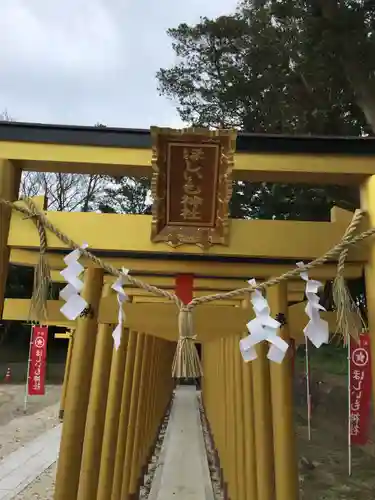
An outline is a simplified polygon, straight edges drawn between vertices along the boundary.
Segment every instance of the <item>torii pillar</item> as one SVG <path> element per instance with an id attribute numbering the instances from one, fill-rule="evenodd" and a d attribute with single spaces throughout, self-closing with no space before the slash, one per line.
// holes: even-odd
<path id="1" fill-rule="evenodd" d="M 7 281 L 9 257 L 9 252 L 7 245 L 11 213 L 11 209 L 10 209 L 0 203 L 0 319 L 2 318 L 6 281 Z M 21 169 L 6 159 L 0 159 L 0 197 L 10 201 L 14 201 L 18 198 L 21 176 Z"/>
<path id="2" fill-rule="evenodd" d="M 368 252 L 367 261 L 365 269 L 366 291 L 366 297 L 367 315 L 370 338 L 370 343 L 371 357 L 373 361 L 371 364 L 372 378 L 372 384 L 373 398 L 375 398 L 375 322 L 375 244 L 374 237 L 364 244 L 368 244 Z M 371 175 L 363 184 L 361 190 L 361 208 L 367 211 L 368 217 L 369 227 L 375 227 L 375 175 Z"/>

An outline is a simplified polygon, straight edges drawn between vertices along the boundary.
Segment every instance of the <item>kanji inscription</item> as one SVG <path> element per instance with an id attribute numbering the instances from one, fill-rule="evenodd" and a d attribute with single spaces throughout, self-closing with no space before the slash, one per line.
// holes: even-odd
<path id="1" fill-rule="evenodd" d="M 358 344 L 351 338 L 350 351 L 350 430 L 352 444 L 357 445 L 362 445 L 366 444 L 369 434 L 369 421 L 371 397 L 371 371 L 370 348 L 370 338 L 368 334 L 361 334 Z"/>
<path id="2" fill-rule="evenodd" d="M 169 143 L 167 190 L 167 224 L 183 226 L 196 226 L 215 227 L 215 215 L 218 165 L 220 154 L 220 146 L 207 144 L 196 148 L 194 144 L 190 145 Z"/>

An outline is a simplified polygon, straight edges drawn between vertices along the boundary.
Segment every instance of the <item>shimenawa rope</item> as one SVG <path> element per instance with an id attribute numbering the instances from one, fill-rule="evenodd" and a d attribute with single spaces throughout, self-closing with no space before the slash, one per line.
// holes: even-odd
<path id="1" fill-rule="evenodd" d="M 29 319 L 32 321 L 39 321 L 43 323 L 47 320 L 47 301 L 50 297 L 52 285 L 51 275 L 46 254 L 47 250 L 47 240 L 46 231 L 44 226 L 39 218 L 31 217 L 38 231 L 40 242 L 40 247 L 39 260 L 34 270 L 33 291 L 30 306 Z M 31 211 L 34 211 L 36 207 L 34 203 L 30 198 L 26 198 L 25 202 Z"/>
<path id="2" fill-rule="evenodd" d="M 227 292 L 194 298 L 190 303 L 185 305 L 175 294 L 148 284 L 129 275 L 126 275 L 79 245 L 62 232 L 50 222 L 44 213 L 40 211 L 31 199 L 24 199 L 28 207 L 0 198 L 0 204 L 4 205 L 33 219 L 38 229 L 41 245 L 41 253 L 45 256 L 47 245 L 45 229 L 49 230 L 70 248 L 80 250 L 82 254 L 109 274 L 117 277 L 122 276 L 130 283 L 155 295 L 162 296 L 174 302 L 179 309 L 179 337 L 175 356 L 172 368 L 172 376 L 178 378 L 192 377 L 196 378 L 202 376 L 202 369 L 199 357 L 194 342 L 196 338 L 193 333 L 192 311 L 196 306 L 218 300 L 233 298 L 273 286 L 290 279 L 299 276 L 301 272 L 310 270 L 322 265 L 340 255 L 338 273 L 341 276 L 349 248 L 375 234 L 375 228 L 369 229 L 356 236 L 352 236 L 366 212 L 362 211 L 356 212 L 341 241 L 322 256 L 306 264 L 302 267 L 296 267 L 276 278 L 272 278 L 256 285 L 241 288 Z M 37 306 L 37 310 L 46 311 L 46 302 L 48 294 L 45 289 L 50 286 L 49 270 L 44 266 L 39 266 L 40 272 L 46 273 L 38 282 L 39 290 L 35 291 L 37 297 L 41 297 L 39 301 L 44 300 L 44 307 Z M 341 298 L 336 305 L 341 314 L 345 314 L 347 302 Z"/>
<path id="3" fill-rule="evenodd" d="M 361 332 L 365 324 L 359 308 L 351 296 L 344 277 L 345 262 L 350 248 L 346 247 L 340 254 L 338 259 L 337 274 L 333 282 L 333 298 L 337 312 L 337 316 L 336 333 L 339 333 L 343 336 L 345 344 L 349 342 L 349 335 L 358 340 Z M 357 210 L 354 215 L 351 223 L 345 232 L 344 237 L 352 237 L 364 215 L 363 211 Z"/>

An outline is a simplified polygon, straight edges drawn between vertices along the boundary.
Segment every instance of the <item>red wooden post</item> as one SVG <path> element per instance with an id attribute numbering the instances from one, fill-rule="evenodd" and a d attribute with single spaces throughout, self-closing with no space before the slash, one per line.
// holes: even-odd
<path id="1" fill-rule="evenodd" d="M 194 276 L 190 274 L 177 274 L 175 280 L 175 292 L 176 294 L 184 304 L 188 304 L 192 300 L 193 296 L 193 288 Z"/>

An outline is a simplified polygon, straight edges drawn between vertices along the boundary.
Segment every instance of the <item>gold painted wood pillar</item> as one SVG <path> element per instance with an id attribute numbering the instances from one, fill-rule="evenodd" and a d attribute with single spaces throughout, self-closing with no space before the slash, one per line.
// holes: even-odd
<path id="1" fill-rule="evenodd" d="M 142 365 L 139 390 L 138 395 L 137 408 L 135 424 L 134 440 L 133 449 L 128 491 L 128 498 L 136 500 L 139 495 L 140 484 L 143 479 L 142 458 L 141 454 L 144 447 L 145 440 L 147 439 L 146 430 L 147 421 L 146 416 L 149 409 L 147 405 L 151 382 L 149 377 L 151 370 L 151 366 L 154 349 L 154 337 L 146 334 L 144 342 L 144 346 L 142 354 Z M 123 499 L 127 500 L 126 489 L 123 495 Z"/>
<path id="2" fill-rule="evenodd" d="M 236 431 L 235 426 L 236 426 L 234 408 L 235 402 L 234 398 L 235 394 L 234 375 L 234 369 L 233 344 L 231 336 L 230 337 L 225 338 L 225 356 L 227 391 L 226 395 L 227 413 L 227 434 L 228 438 L 227 445 L 228 462 L 227 472 L 229 497 L 234 500 L 238 500 L 237 477 L 237 469 L 236 442 L 235 435 Z"/>
<path id="3" fill-rule="evenodd" d="M 243 402 L 243 377 L 242 366 L 243 362 L 239 347 L 240 335 L 234 335 L 230 337 L 232 342 L 234 367 L 234 407 L 233 405 L 235 420 L 236 457 L 237 496 L 238 500 L 242 499 L 246 500 L 245 469 L 245 451 L 244 447 L 245 443 L 245 434 L 249 431 L 247 424 L 244 420 Z"/>
<path id="4" fill-rule="evenodd" d="M 258 358 L 252 361 L 252 385 L 254 401 L 254 426 L 256 457 L 256 465 L 258 496 L 258 500 L 274 500 L 274 469 L 273 446 L 272 415 L 269 363 L 267 358 L 268 346 L 264 342 L 256 346 Z"/>
<path id="5" fill-rule="evenodd" d="M 224 488 L 225 492 L 231 500 L 237 500 L 236 467 L 236 449 L 234 412 L 233 408 L 234 402 L 234 369 L 231 337 L 222 338 L 223 348 L 223 363 L 222 367 L 225 390 L 224 394 L 225 430 L 225 444 L 222 449 L 221 454 L 223 458 L 223 470 Z"/>
<path id="6" fill-rule="evenodd" d="M 100 466 L 97 495 L 96 500 L 108 500 L 111 491 L 114 471 L 118 432 L 119 432 L 119 424 L 121 405 L 121 398 L 124 382 L 124 375 L 127 349 L 129 337 L 129 332 L 126 328 L 123 332 L 121 344 L 118 350 L 114 349 L 112 359 L 108 396 L 103 437 L 103 442 Z"/>
<path id="7" fill-rule="evenodd" d="M 142 448 L 140 450 L 140 462 L 142 469 L 142 478 L 147 472 L 149 460 L 151 459 L 151 455 L 155 445 L 154 437 L 152 430 L 152 423 L 154 411 L 154 401 L 156 388 L 157 366 L 159 357 L 160 347 L 159 339 L 154 336 L 153 341 L 152 355 L 150 360 L 150 364 L 148 385 L 149 389 L 146 395 L 147 401 L 147 408 L 145 416 L 145 427 L 144 431 L 145 437 Z"/>
<path id="8" fill-rule="evenodd" d="M 110 497 L 109 491 L 107 498 L 113 500 L 121 500 L 121 490 L 125 457 L 128 431 L 130 404 L 134 373 L 135 357 L 138 339 L 138 334 L 134 331 L 130 331 L 126 359 L 124 381 L 121 399 L 121 405 L 119 421 L 119 426 L 117 438 L 116 453 L 114 467 L 113 480 L 111 496 Z"/>
<path id="9" fill-rule="evenodd" d="M 155 382 L 152 399 L 152 420 L 150 423 L 150 433 L 152 436 L 152 442 L 148 451 L 148 460 L 153 456 L 160 432 L 164 417 L 162 408 L 165 403 L 164 391 L 170 391 L 165 386 L 165 373 L 166 369 L 165 365 L 165 361 L 168 356 L 167 348 L 168 344 L 165 340 L 158 338 L 156 339 L 157 345 L 157 351 L 155 371 Z M 148 461 L 144 466 L 147 470 Z M 169 379 L 171 379 L 170 370 L 169 371 Z"/>
<path id="10" fill-rule="evenodd" d="M 155 385 L 153 403 L 153 414 L 152 431 L 154 438 L 154 444 L 156 444 L 162 424 L 163 418 L 162 414 L 163 412 L 162 408 L 164 405 L 164 392 L 167 390 L 164 385 L 165 375 L 165 361 L 168 355 L 167 349 L 168 343 L 163 339 L 158 339 L 158 345 L 159 343 L 155 381 Z M 154 445 L 152 448 L 151 455 L 154 451 Z"/>
<path id="11" fill-rule="evenodd" d="M 211 442 L 214 447 L 214 454 L 213 458 L 218 469 L 220 468 L 219 452 L 220 444 L 220 427 L 222 420 L 222 413 L 223 409 L 222 402 L 223 398 L 221 392 L 216 399 L 215 386 L 221 389 L 222 385 L 220 375 L 217 370 L 219 362 L 218 346 L 220 348 L 220 339 L 216 339 L 218 340 L 206 342 L 202 344 L 202 362 L 204 377 L 202 377 L 202 400 L 204 405 L 205 415 L 208 425 L 208 429 L 211 438 Z M 220 469 L 220 480 L 222 473 Z"/>
<path id="12" fill-rule="evenodd" d="M 212 393 L 212 408 L 217 407 L 218 417 L 217 437 L 215 440 L 220 470 L 221 485 L 224 490 L 227 490 L 226 477 L 224 477 L 224 473 L 226 462 L 226 458 L 225 454 L 227 438 L 226 437 L 226 420 L 227 416 L 226 411 L 226 394 L 225 371 L 223 370 L 224 356 L 224 344 L 222 339 L 217 339 L 219 340 L 214 342 L 211 354 L 217 361 L 213 361 L 214 365 L 213 372 L 216 376 L 218 381 L 217 385 L 211 381 Z M 217 402 L 215 404 L 215 397 Z"/>
<path id="13" fill-rule="evenodd" d="M 228 373 L 226 358 L 226 343 L 223 337 L 220 341 L 219 354 L 220 352 L 220 365 L 219 369 L 221 374 L 222 385 L 223 411 L 223 430 L 222 428 L 223 435 L 222 446 L 219 450 L 222 478 L 222 485 L 224 490 L 225 498 L 227 498 L 229 477 L 228 479 L 230 465 L 230 457 L 228 452 L 230 440 L 230 436 L 228 432 L 228 424 L 229 412 L 230 410 L 228 405 L 229 383 L 227 377 L 227 371 Z M 218 393 L 218 387 L 214 392 Z"/>
<path id="14" fill-rule="evenodd" d="M 299 494 L 298 459 L 294 422 L 293 391 L 292 361 L 288 353 L 281 364 L 270 362 L 273 428 L 275 474 L 275 500 L 298 500 Z M 287 283 L 283 282 L 267 290 L 267 297 L 273 318 L 279 313 L 284 316 L 287 325 L 280 327 L 280 335 L 289 345 L 290 339 L 288 320 Z"/>
<path id="15" fill-rule="evenodd" d="M 78 318 L 75 336 L 65 407 L 64 419 L 57 471 L 54 500 L 76 499 L 78 488 L 87 411 L 94 360 L 97 326 L 97 317 L 103 282 L 103 270 L 96 268 L 90 268 L 85 271 L 82 296 L 91 307 L 92 315 Z"/>
<path id="16" fill-rule="evenodd" d="M 60 407 L 59 416 L 60 420 L 63 420 L 65 403 L 67 390 L 70 371 L 71 364 L 72 352 L 74 340 L 74 329 L 71 329 L 71 333 L 68 342 L 68 346 L 64 373 L 64 377 L 61 396 L 60 403 Z"/>
<path id="17" fill-rule="evenodd" d="M 248 495 L 251 500 L 274 500 L 274 463 L 271 394 L 269 363 L 267 357 L 268 347 L 264 341 L 256 346 L 258 358 L 244 365 L 243 369 L 245 373 L 244 378 L 244 389 L 246 393 L 244 404 L 245 421 L 248 422 L 248 432 L 246 436 L 246 455 L 247 487 Z M 246 309 L 250 307 L 250 295 L 242 303 L 242 307 Z"/>
<path id="18" fill-rule="evenodd" d="M 2 315 L 6 284 L 8 272 L 9 256 L 9 251 L 7 245 L 11 213 L 11 209 L 9 209 L 3 205 L 0 205 L 0 320 Z M 10 201 L 17 201 L 20 186 L 21 174 L 21 169 L 8 160 L 4 159 L 0 159 L 0 197 Z"/>
<path id="19" fill-rule="evenodd" d="M 252 363 L 244 363 L 242 360 L 243 381 L 243 385 L 242 389 L 243 393 L 243 404 L 244 426 L 244 449 L 245 458 L 244 462 L 246 486 L 246 500 L 262 500 L 258 496 L 257 484 L 256 465 L 255 433 L 254 432 L 254 403 L 252 379 Z"/>
<path id="20" fill-rule="evenodd" d="M 129 490 L 131 470 L 133 461 L 133 456 L 136 432 L 136 426 L 139 397 L 139 392 L 141 388 L 142 374 L 142 368 L 144 364 L 144 350 L 147 344 L 144 333 L 138 333 L 137 345 L 135 355 L 135 360 L 133 381 L 130 398 L 130 405 L 128 426 L 126 443 L 125 456 L 123 467 L 123 474 L 120 500 L 127 500 L 129 497 Z"/>
<path id="21" fill-rule="evenodd" d="M 208 382 L 207 397 L 209 400 L 210 415 L 208 417 L 213 423 L 212 431 L 216 454 L 216 460 L 220 473 L 221 487 L 226 490 L 226 478 L 224 478 L 225 448 L 226 450 L 226 402 L 225 395 L 226 391 L 225 380 L 225 375 L 222 364 L 223 360 L 223 343 L 221 339 L 209 343 L 209 349 L 207 353 L 209 357 L 210 369 L 209 368 L 210 379 Z"/>
<path id="22" fill-rule="evenodd" d="M 255 403 L 254 399 L 253 370 L 253 362 L 245 363 L 239 353 L 242 364 L 242 375 L 243 413 L 245 429 L 244 432 L 244 456 L 245 480 L 246 500 L 262 500 L 258 495 L 257 480 L 257 464 L 255 432 Z M 250 295 L 242 302 L 242 308 L 247 310 L 250 306 Z M 239 340 L 238 342 L 238 350 L 239 348 Z M 247 332 L 244 336 L 247 336 Z"/>
<path id="23" fill-rule="evenodd" d="M 369 251 L 368 252 L 368 260 L 365 269 L 366 291 L 367 318 L 370 337 L 370 341 L 371 359 L 373 360 L 371 363 L 372 381 L 373 401 L 375 401 L 375 240 L 373 236 L 367 243 Z M 367 179 L 361 188 L 361 208 L 367 211 L 369 224 L 370 227 L 375 227 L 375 174 Z M 375 405 L 373 405 L 373 410 L 375 413 Z"/>
<path id="24" fill-rule="evenodd" d="M 171 368 L 175 350 L 176 348 L 176 343 L 162 339 L 161 342 L 161 350 L 159 358 L 159 369 L 158 384 L 157 397 L 155 402 L 156 404 L 156 414 L 157 430 L 155 434 L 157 437 L 164 420 L 167 409 L 171 402 L 172 394 L 175 387 L 175 382 L 171 375 Z"/>
<path id="25" fill-rule="evenodd" d="M 149 405 L 149 409 L 147 417 L 147 428 L 146 432 L 148 436 L 148 444 L 143 453 L 143 473 L 146 474 L 148 469 L 148 464 L 152 457 L 158 437 L 159 422 L 157 421 L 156 408 L 156 402 L 159 395 L 159 386 L 160 366 L 162 343 L 161 339 L 154 337 L 154 349 L 152 365 L 152 373 L 150 374 L 151 380 L 151 384 L 149 398 L 150 398 Z"/>
<path id="26" fill-rule="evenodd" d="M 113 342 L 112 333 L 116 325 L 106 324 L 99 324 L 98 328 L 93 369 L 92 376 L 84 439 L 81 469 L 77 499 L 82 500 L 90 500 L 96 497 L 97 493 L 103 437 L 108 392 L 113 346 Z M 109 296 L 107 292 L 104 296 Z"/>

